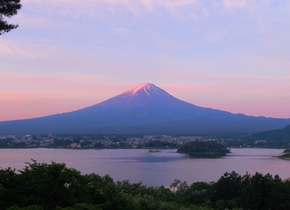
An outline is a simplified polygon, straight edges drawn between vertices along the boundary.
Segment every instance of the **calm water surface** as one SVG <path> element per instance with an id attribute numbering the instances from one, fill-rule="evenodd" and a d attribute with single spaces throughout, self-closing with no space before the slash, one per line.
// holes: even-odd
<path id="1" fill-rule="evenodd" d="M 132 149 L 128 150 L 124 149 L 108 150 L 79 150 L 57 149 L 0 149 L 0 167 L 3 168 L 11 167 L 20 170 L 25 166 L 25 162 L 30 162 L 32 158 L 40 162 L 50 163 L 52 161 L 66 163 L 68 167 L 72 167 L 84 173 L 96 173 L 102 175 L 108 174 L 115 180 L 123 180 L 128 179 L 132 182 L 137 182 L 142 181 L 142 183 L 151 186 L 163 185 L 168 186 L 172 183 L 174 179 L 185 181 L 189 184 L 199 181 L 217 181 L 220 176 L 225 172 L 235 171 L 243 176 L 247 172 L 252 174 L 259 172 L 264 174 L 269 173 L 273 175 L 277 174 L 283 179 L 290 177 L 290 161 L 281 160 L 275 157 L 281 154 L 283 150 L 279 149 L 231 149 L 231 153 L 227 157 L 216 159 L 189 159 L 187 155 L 177 154 L 175 150 L 161 150 L 161 152 L 153 153 L 143 149 Z"/>

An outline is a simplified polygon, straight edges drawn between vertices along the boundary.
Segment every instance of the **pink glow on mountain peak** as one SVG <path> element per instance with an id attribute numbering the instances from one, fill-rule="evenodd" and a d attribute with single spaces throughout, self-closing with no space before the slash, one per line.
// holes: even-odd
<path id="1" fill-rule="evenodd" d="M 128 91 L 130 94 L 131 95 L 135 95 L 138 91 L 143 90 L 150 96 L 150 94 L 146 91 L 149 90 L 155 85 L 148 83 L 142 83 L 140 84 L 139 84 L 132 89 Z"/>

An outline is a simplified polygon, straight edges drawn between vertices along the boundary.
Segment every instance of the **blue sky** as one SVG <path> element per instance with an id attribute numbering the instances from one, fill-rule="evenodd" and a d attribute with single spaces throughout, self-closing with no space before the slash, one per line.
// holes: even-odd
<path id="1" fill-rule="evenodd" d="M 290 23 L 290 1 L 284 0 L 113 0 L 22 0 L 23 6 L 18 15 L 8 21 L 21 25 L 17 29 L 0 37 L 0 120 L 29 118 L 70 111 L 98 103 L 132 88 L 139 83 L 148 82 L 153 83 L 180 99 L 201 106 L 225 110 L 235 113 L 243 113 L 248 115 L 290 118 Z"/>

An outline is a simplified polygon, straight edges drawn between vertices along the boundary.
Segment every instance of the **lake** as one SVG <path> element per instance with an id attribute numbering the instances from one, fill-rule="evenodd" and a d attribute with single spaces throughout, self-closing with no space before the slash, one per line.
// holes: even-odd
<path id="1" fill-rule="evenodd" d="M 84 173 L 96 173 L 102 175 L 108 174 L 115 180 L 123 180 L 127 179 L 131 182 L 141 182 L 149 186 L 161 186 L 159 185 L 169 186 L 176 178 L 189 184 L 199 181 L 206 181 L 204 182 L 216 181 L 226 172 L 230 172 L 235 171 L 243 176 L 247 171 L 251 174 L 258 172 L 265 174 L 269 173 L 273 175 L 277 174 L 283 179 L 290 177 L 290 161 L 282 160 L 274 156 L 282 155 L 283 149 L 260 149 L 244 148 L 242 149 L 231 149 L 231 153 L 225 157 L 216 159 L 191 159 L 186 155 L 176 153 L 176 150 L 162 150 L 159 152 L 149 152 L 149 150 L 143 149 L 85 150 L 53 149 L 0 149 L 0 167 L 3 168 L 11 167 L 20 170 L 24 168 L 26 162 L 30 162 L 34 159 L 41 163 L 49 163 L 53 161 L 61 163 L 66 163 L 68 167 L 72 167 Z"/>

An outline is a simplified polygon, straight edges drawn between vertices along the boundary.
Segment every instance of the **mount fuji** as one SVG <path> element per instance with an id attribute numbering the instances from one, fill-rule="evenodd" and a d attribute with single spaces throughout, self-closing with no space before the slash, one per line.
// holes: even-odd
<path id="1" fill-rule="evenodd" d="M 286 119 L 246 116 L 242 114 L 233 114 L 229 112 L 202 107 L 191 104 L 178 99 L 153 84 L 147 83 L 143 83 L 128 91 L 95 105 L 71 112 L 52 115 L 38 118 L 0 122 L 0 134 L 92 134 L 100 133 L 107 134 L 168 134 L 185 135 L 233 132 L 251 133 L 283 128 L 290 123 L 290 119 Z"/>

